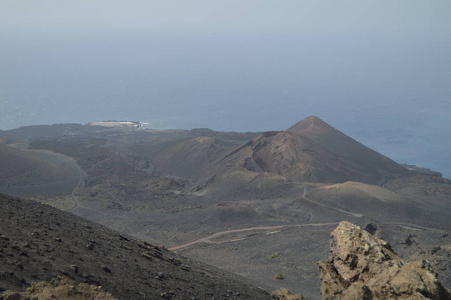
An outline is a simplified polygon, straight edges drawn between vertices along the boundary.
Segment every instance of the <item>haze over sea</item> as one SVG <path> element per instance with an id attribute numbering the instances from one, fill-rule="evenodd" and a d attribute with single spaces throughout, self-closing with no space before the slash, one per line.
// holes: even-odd
<path id="1" fill-rule="evenodd" d="M 376 26 L 362 22 L 363 30 L 359 30 L 359 21 L 354 19 L 353 30 L 334 29 L 334 22 L 346 22 L 353 15 L 347 13 L 327 26 L 313 26 L 299 30 L 285 30 L 291 23 L 277 29 L 260 20 L 272 14 L 268 12 L 251 26 L 251 21 L 237 21 L 235 28 L 220 25 L 209 31 L 207 20 L 195 28 L 182 26 L 163 29 L 147 24 L 128 27 L 71 24 L 61 27 L 49 25 L 34 27 L 32 22 L 24 24 L 9 18 L 0 33 L 0 129 L 5 130 L 27 125 L 62 123 L 84 123 L 102 120 L 137 120 L 148 123 L 147 128 L 195 128 L 204 127 L 224 131 L 252 131 L 283 130 L 310 115 L 316 115 L 339 130 L 400 163 L 414 164 L 442 172 L 445 177 L 451 178 L 451 30 L 448 21 L 443 21 L 431 12 L 440 11 L 439 6 L 429 13 L 427 20 L 399 15 L 385 15 L 385 25 L 377 22 L 377 15 L 373 16 Z M 287 10 L 278 17 L 298 18 Z M 405 6 L 420 14 L 426 9 Z M 411 5 L 418 1 L 399 1 Z"/>

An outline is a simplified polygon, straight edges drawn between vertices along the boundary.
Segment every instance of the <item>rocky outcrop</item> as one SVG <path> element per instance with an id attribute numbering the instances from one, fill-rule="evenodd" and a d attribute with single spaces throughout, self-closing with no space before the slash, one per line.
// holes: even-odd
<path id="1" fill-rule="evenodd" d="M 331 252 L 328 260 L 319 262 L 322 299 L 451 299 L 451 294 L 437 279 L 436 275 L 427 261 L 407 263 L 394 253 L 389 244 L 373 236 L 359 227 L 348 222 L 341 222 L 331 235 Z"/>
<path id="2" fill-rule="evenodd" d="M 35 300 L 58 299 L 85 300 L 115 300 L 117 299 L 110 294 L 104 291 L 101 286 L 96 286 L 85 283 L 76 284 L 75 282 L 60 276 L 49 282 L 41 282 L 33 285 L 24 292 L 15 292 L 7 291 L 1 294 L 0 295 L 0 300 Z"/>
<path id="3" fill-rule="evenodd" d="M 294 293 L 290 291 L 285 288 L 280 288 L 278 289 L 271 294 L 273 294 L 273 298 L 279 300 L 305 300 L 305 298 L 301 295 Z"/>

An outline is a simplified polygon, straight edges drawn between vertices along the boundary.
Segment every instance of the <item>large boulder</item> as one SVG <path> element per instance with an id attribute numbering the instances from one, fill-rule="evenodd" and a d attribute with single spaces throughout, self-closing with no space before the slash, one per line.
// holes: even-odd
<path id="1" fill-rule="evenodd" d="M 331 250 L 329 260 L 319 261 L 322 299 L 451 299 L 451 294 L 438 280 L 436 274 L 431 268 L 427 261 L 413 262 L 407 263 L 400 258 L 385 241 L 381 240 L 355 225 L 344 221 L 332 232 Z"/>
<path id="2" fill-rule="evenodd" d="M 301 295 L 294 293 L 290 291 L 285 288 L 279 288 L 279 289 L 274 291 L 272 294 L 273 294 L 273 298 L 277 300 L 305 300 L 305 298 Z"/>

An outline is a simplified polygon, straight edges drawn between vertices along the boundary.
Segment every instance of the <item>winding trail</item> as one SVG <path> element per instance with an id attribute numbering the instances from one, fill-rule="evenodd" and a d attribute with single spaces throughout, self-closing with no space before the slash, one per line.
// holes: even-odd
<path id="1" fill-rule="evenodd" d="M 444 230 L 437 229 L 418 225 L 409 223 L 395 222 L 387 222 L 383 224 L 392 225 L 399 225 L 399 226 L 407 229 L 418 230 L 430 231 L 440 233 L 446 233 L 446 231 Z"/>
<path id="2" fill-rule="evenodd" d="M 251 231 L 264 230 L 269 230 L 289 228 L 308 227 L 317 227 L 335 225 L 337 225 L 341 222 L 329 222 L 327 223 L 313 223 L 290 225 L 269 226 L 265 227 L 255 227 L 236 229 L 218 232 L 213 234 L 206 237 L 201 238 L 194 241 L 170 248 L 167 250 L 174 251 L 180 250 L 199 243 L 216 244 L 212 239 L 232 233 Z M 443 233 L 447 231 L 438 229 L 425 227 L 409 223 L 393 222 L 382 223 L 382 224 L 389 225 L 398 225 L 398 226 L 415 230 L 422 230 L 435 232 L 439 233 Z M 232 242 L 245 239 L 246 238 L 238 239 L 226 241 L 228 242 Z M 266 233 L 271 234 L 281 232 L 279 231 Z M 406 227 L 410 225 L 412 227 Z"/>
<path id="3" fill-rule="evenodd" d="M 221 236 L 232 233 L 252 231 L 269 230 L 274 230 L 287 228 L 302 227 L 316 227 L 334 225 L 338 225 L 340 222 L 330 222 L 326 223 L 311 223 L 291 225 L 268 226 L 266 227 L 256 227 L 236 229 L 218 232 L 213 234 L 206 237 L 201 238 L 194 241 L 167 249 L 171 251 L 177 251 L 200 243 L 215 244 L 212 240 Z M 354 217 L 360 218 L 364 216 L 364 214 L 355 213 L 338 208 L 328 205 L 319 203 L 306 197 L 307 193 L 307 187 L 305 184 L 302 196 L 300 198 L 313 204 L 337 211 L 343 213 L 347 214 Z M 386 225 L 396 225 L 407 228 L 415 230 L 423 230 L 441 233 L 445 231 L 437 229 L 425 227 L 409 223 L 393 222 L 387 222 Z M 226 241 L 229 242 L 237 241 L 237 239 Z M 270 232 L 271 234 L 281 232 L 277 231 L 275 232 Z M 238 240 L 245 239 L 243 238 Z"/>
<path id="4" fill-rule="evenodd" d="M 228 234 L 233 233 L 250 231 L 261 230 L 270 230 L 287 228 L 300 227 L 316 227 L 332 225 L 338 225 L 340 222 L 331 222 L 327 223 L 310 223 L 306 224 L 286 225 L 273 226 L 263 227 L 256 227 L 236 229 L 225 231 L 218 232 L 211 235 L 185 244 L 170 248 L 167 250 L 174 251 L 179 250 L 196 244 L 203 243 L 208 243 L 213 244 L 212 239 Z"/>

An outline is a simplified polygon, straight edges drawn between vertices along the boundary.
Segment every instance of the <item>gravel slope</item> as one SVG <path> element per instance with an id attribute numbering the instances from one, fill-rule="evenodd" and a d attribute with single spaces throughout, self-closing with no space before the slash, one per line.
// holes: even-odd
<path id="1" fill-rule="evenodd" d="M 83 282 L 103 286 L 104 289 L 120 299 L 271 299 L 270 295 L 260 288 L 243 283 L 244 279 L 237 280 L 230 275 L 220 272 L 211 267 L 192 262 L 164 249 L 136 240 L 80 218 L 45 205 L 0 194 L 0 291 L 9 290 L 23 290 L 32 283 L 51 280 L 59 275 L 63 275 L 79 283 Z"/>

